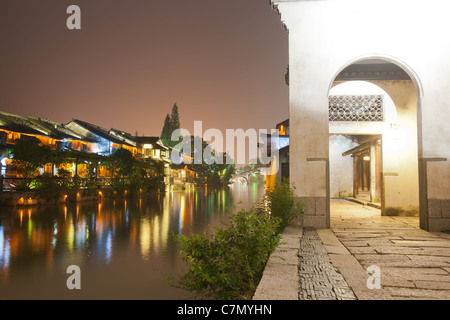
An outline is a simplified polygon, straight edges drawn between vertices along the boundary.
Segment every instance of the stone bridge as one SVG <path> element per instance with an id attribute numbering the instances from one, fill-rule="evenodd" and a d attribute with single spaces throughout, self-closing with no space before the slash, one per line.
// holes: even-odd
<path id="1" fill-rule="evenodd" d="M 264 175 L 264 177 L 267 173 L 267 168 L 265 167 L 259 167 L 248 171 L 236 173 L 232 176 L 231 182 L 243 181 L 247 183 L 248 183 L 251 176 L 255 174 L 258 175 Z"/>

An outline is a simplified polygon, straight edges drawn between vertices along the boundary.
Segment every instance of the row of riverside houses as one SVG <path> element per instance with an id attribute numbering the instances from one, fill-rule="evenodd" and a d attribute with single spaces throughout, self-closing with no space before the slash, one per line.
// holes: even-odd
<path id="1" fill-rule="evenodd" d="M 106 129 L 87 122 L 75 119 L 66 124 L 59 123 L 46 119 L 30 116 L 22 116 L 0 111 L 0 170 L 2 183 L 0 187 L 1 191 L 15 188 L 15 183 L 25 175 L 23 168 L 13 160 L 12 148 L 21 138 L 32 137 L 39 139 L 41 145 L 46 146 L 53 150 L 74 152 L 81 155 L 86 154 L 107 157 L 120 148 L 127 150 L 132 154 L 134 160 L 143 161 L 150 159 L 159 163 L 164 169 L 164 181 L 166 186 L 174 182 L 189 182 L 190 172 L 186 172 L 186 168 L 181 166 L 174 166 L 171 160 L 171 149 L 163 145 L 159 137 L 147 136 L 135 136 L 118 129 Z M 60 169 L 74 177 L 86 178 L 88 162 L 75 160 L 61 164 L 57 167 L 53 164 L 49 163 L 39 167 L 34 176 L 43 175 L 58 176 Z M 112 177 L 108 167 L 103 165 L 98 165 L 96 175 L 100 179 L 107 179 Z"/>

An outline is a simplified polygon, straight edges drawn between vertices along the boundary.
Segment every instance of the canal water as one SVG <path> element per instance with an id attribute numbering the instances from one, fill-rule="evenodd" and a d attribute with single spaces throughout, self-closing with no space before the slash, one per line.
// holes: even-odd
<path id="1" fill-rule="evenodd" d="M 175 191 L 134 200 L 126 199 L 43 207 L 19 208 L 0 208 L 0 299 L 135 299 L 168 300 L 189 299 L 191 294 L 167 284 L 169 277 L 181 274 L 185 267 L 181 260 L 178 246 L 174 240 L 176 234 L 201 233 L 215 226 L 221 226 L 227 214 L 232 211 L 249 208 L 264 195 L 264 185 L 235 183 L 231 186 L 220 190 L 197 190 Z M 66 283 L 71 274 L 66 269 L 73 264 L 80 268 L 81 289 L 68 290 Z"/>

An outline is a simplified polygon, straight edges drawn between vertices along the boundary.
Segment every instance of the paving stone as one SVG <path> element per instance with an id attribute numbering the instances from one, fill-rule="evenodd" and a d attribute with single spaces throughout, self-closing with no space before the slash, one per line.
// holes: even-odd
<path id="1" fill-rule="evenodd" d="M 406 298 L 404 297 L 415 299 L 421 298 L 423 299 L 450 300 L 450 292 L 446 290 L 440 290 L 420 289 L 416 288 L 414 289 L 410 288 L 388 287 L 386 288 L 392 296 L 402 298 Z"/>
<path id="2" fill-rule="evenodd" d="M 269 279 L 273 279 L 272 283 L 263 285 L 264 296 L 261 298 L 313 300 L 347 300 L 366 299 L 370 300 L 391 299 L 409 300 L 434 299 L 450 300 L 450 234 L 440 233 L 431 233 L 420 229 L 418 218 L 380 216 L 379 210 L 343 201 L 332 202 L 331 231 L 317 230 L 312 228 L 292 229 L 285 236 L 286 242 L 284 247 L 280 246 L 279 255 L 285 259 L 271 259 L 265 272 Z M 380 267 L 382 288 L 378 290 L 370 290 L 366 284 L 368 275 L 366 271 L 371 264 Z M 279 280 L 280 275 L 290 275 Z"/>
<path id="3" fill-rule="evenodd" d="M 393 240 L 393 242 L 397 245 L 401 246 L 422 247 L 429 247 L 446 248 L 450 248 L 450 242 L 448 241 L 423 241 L 403 240 Z"/>
<path id="4" fill-rule="evenodd" d="M 442 290 L 450 290 L 450 282 L 436 281 L 424 281 L 416 280 L 418 281 L 414 281 L 414 283 L 417 288 L 427 289 Z"/>
<path id="5" fill-rule="evenodd" d="M 304 228 L 303 232 L 303 236 L 300 241 L 299 260 L 299 276 L 300 280 L 299 299 L 302 300 L 356 300 L 356 297 L 342 276 L 333 265 L 316 230 L 312 228 Z"/>
<path id="6" fill-rule="evenodd" d="M 419 228 L 419 217 L 394 217 L 380 216 L 379 211 L 365 211 L 363 206 L 343 201 L 332 201 L 331 206 L 331 228 L 338 239 L 358 261 L 362 268 L 366 269 L 371 265 L 377 265 L 381 270 L 381 283 L 383 288 L 387 290 L 393 299 L 448 299 L 450 295 L 450 234 L 436 233 L 431 233 Z M 359 298 L 361 293 L 350 278 L 346 278 Z M 341 268 L 340 264 L 336 264 L 346 277 L 350 276 Z M 336 263 L 334 256 L 332 260 Z"/>

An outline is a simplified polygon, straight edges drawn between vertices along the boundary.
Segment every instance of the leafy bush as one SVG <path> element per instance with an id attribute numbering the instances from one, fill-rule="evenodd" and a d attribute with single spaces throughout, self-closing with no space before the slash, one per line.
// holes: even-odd
<path id="1" fill-rule="evenodd" d="M 45 175 L 39 177 L 32 181 L 31 185 L 33 185 L 35 190 L 38 195 L 48 200 L 53 199 L 51 198 L 56 199 L 62 192 L 62 190 L 58 183 L 58 181 L 50 175 L 44 174 Z"/>
<path id="2" fill-rule="evenodd" d="M 266 192 L 265 200 L 267 205 L 266 209 L 271 216 L 275 217 L 280 218 L 281 223 L 280 223 L 278 232 L 282 232 L 292 221 L 294 219 L 304 212 L 304 206 L 302 203 L 295 200 L 294 192 L 294 188 L 290 186 L 289 180 L 285 179 L 281 184 L 277 184 L 276 186 L 269 189 Z"/>
<path id="3" fill-rule="evenodd" d="M 207 232 L 203 235 L 193 234 L 187 236 L 178 234 L 177 238 L 183 248 L 181 252 L 183 261 L 189 266 L 189 270 L 177 281 L 176 286 L 196 293 L 198 297 L 221 299 L 229 300 L 234 299 L 244 299 L 246 294 L 255 290 L 270 254 L 279 244 L 280 235 L 276 233 L 279 223 L 279 219 L 271 219 L 263 213 L 255 210 L 243 210 L 231 216 L 225 228 L 218 228 L 212 233 Z"/>
<path id="4" fill-rule="evenodd" d="M 180 252 L 184 263 L 188 266 L 188 271 L 173 283 L 177 287 L 196 293 L 197 297 L 221 299 L 250 299 L 254 292 L 260 280 L 269 256 L 279 244 L 281 233 L 294 217 L 303 212 L 303 206 L 295 201 L 293 191 L 287 182 L 266 192 L 266 202 L 267 206 L 259 204 L 257 208 L 249 210 L 242 210 L 230 216 L 224 228 L 215 228 L 215 232 L 206 232 L 202 235 L 196 234 L 175 236 L 182 248 Z"/>

